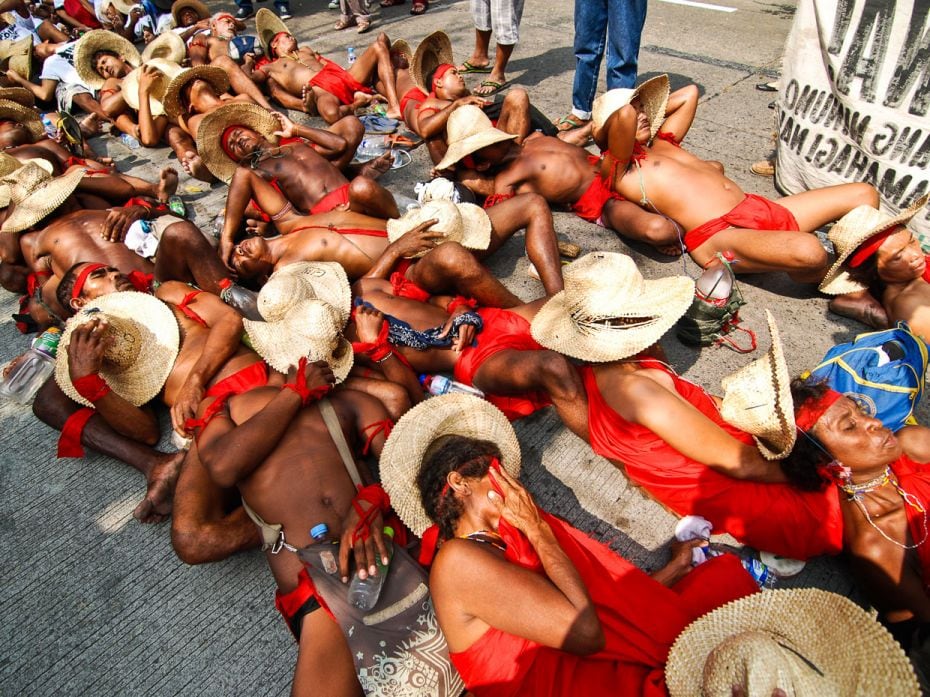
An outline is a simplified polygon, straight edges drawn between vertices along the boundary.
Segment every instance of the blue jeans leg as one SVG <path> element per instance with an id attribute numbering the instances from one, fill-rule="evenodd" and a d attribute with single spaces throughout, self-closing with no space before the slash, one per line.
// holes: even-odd
<path id="1" fill-rule="evenodd" d="M 646 0 L 608 0 L 608 39 L 606 80 L 608 89 L 623 88 L 632 88 L 636 85 L 638 66 L 638 55 L 642 31 L 645 21 L 647 5 Z"/>
<path id="2" fill-rule="evenodd" d="M 251 0 L 235 0 L 236 5 L 241 9 L 244 9 L 245 11 L 250 13 L 254 11 L 254 8 Z"/>
<path id="3" fill-rule="evenodd" d="M 590 113 L 597 88 L 598 75 L 605 48 L 608 18 L 608 0 L 575 0 L 574 17 L 575 27 L 574 50 L 576 61 L 576 67 L 573 84 L 572 101 L 573 108 L 579 112 Z"/>

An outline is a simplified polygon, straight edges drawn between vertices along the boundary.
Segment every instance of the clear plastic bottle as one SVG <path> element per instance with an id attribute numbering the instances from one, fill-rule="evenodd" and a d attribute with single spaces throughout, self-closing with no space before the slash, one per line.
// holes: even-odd
<path id="1" fill-rule="evenodd" d="M 258 294 L 255 292 L 233 283 L 231 279 L 227 278 L 220 281 L 219 285 L 221 289 L 220 296 L 221 300 L 238 311 L 247 319 L 258 321 L 264 321 L 257 307 L 257 302 Z"/>
<path id="2" fill-rule="evenodd" d="M 744 568 L 754 579 L 761 589 L 768 589 L 773 588 L 776 584 L 776 575 L 770 567 L 754 556 L 742 556 L 741 561 Z"/>
<path id="3" fill-rule="evenodd" d="M 350 45 L 347 49 L 347 64 L 351 66 L 355 62 L 357 57 L 356 55 L 355 48 Z"/>
<path id="4" fill-rule="evenodd" d="M 22 404 L 30 403 L 38 390 L 52 374 L 54 370 L 57 349 L 61 334 L 59 328 L 50 328 L 34 340 L 31 347 L 22 357 L 0 384 L 0 396 Z"/>
<path id="5" fill-rule="evenodd" d="M 704 271 L 696 283 L 696 294 L 702 299 L 712 302 L 716 300 L 726 300 L 730 295 L 734 278 L 734 274 L 727 264 L 736 261 L 733 252 L 726 251 L 713 257 L 707 264 Z"/>
<path id="6" fill-rule="evenodd" d="M 127 147 L 132 150 L 138 149 L 141 145 L 140 141 L 131 135 L 127 133 L 123 133 L 119 136 L 119 140 Z"/>
<path id="7" fill-rule="evenodd" d="M 357 572 L 353 577 L 349 585 L 348 594 L 348 602 L 355 607 L 366 612 L 373 609 L 377 603 L 389 570 L 390 556 L 393 552 L 392 542 L 395 531 L 390 527 L 384 527 L 385 542 L 389 553 L 389 560 L 387 565 L 379 558 L 376 563 L 377 575 L 373 576 L 369 575 L 364 579 L 359 578 Z"/>
<path id="8" fill-rule="evenodd" d="M 327 574 L 334 575 L 338 572 L 338 566 L 334 550 L 324 549 L 319 550 L 319 558 L 324 570 Z M 323 523 L 319 523 L 313 527 L 310 531 L 311 536 L 317 545 L 323 545 L 327 543 L 329 530 L 327 524 Z"/>
<path id="9" fill-rule="evenodd" d="M 395 193 L 393 196 L 401 215 L 421 207 L 420 202 L 416 199 L 405 195 Z"/>
<path id="10" fill-rule="evenodd" d="M 50 114 L 42 114 L 41 120 L 47 136 L 52 139 L 56 138 L 58 134 L 58 129 L 55 125 L 51 118 Z"/>
<path id="11" fill-rule="evenodd" d="M 420 375 L 420 381 L 426 391 L 432 395 L 440 395 L 455 392 L 469 394 L 482 398 L 486 395 L 480 390 L 453 380 L 445 376 L 436 374 L 438 375 Z"/>

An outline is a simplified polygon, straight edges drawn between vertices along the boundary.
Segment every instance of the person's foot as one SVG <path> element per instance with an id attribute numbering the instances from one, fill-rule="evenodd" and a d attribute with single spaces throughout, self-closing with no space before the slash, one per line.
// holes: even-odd
<path id="1" fill-rule="evenodd" d="M 79 122 L 79 127 L 84 138 L 92 137 L 100 133 L 101 129 L 101 122 L 99 117 L 95 114 L 89 114 Z"/>
<path id="2" fill-rule="evenodd" d="M 161 170 L 160 177 L 160 181 L 158 186 L 157 199 L 162 203 L 167 202 L 170 197 L 177 191 L 178 183 L 178 171 L 172 167 L 166 167 Z"/>
<path id="3" fill-rule="evenodd" d="M 680 257 L 682 254 L 682 250 L 680 245 L 676 243 L 672 245 L 666 245 L 656 246 L 655 249 L 660 253 L 667 256 L 674 257 Z"/>
<path id="4" fill-rule="evenodd" d="M 368 32 L 371 28 L 372 24 L 370 20 L 361 18 L 357 20 L 357 33 L 360 34 Z"/>
<path id="5" fill-rule="evenodd" d="M 560 130 L 557 137 L 564 142 L 582 147 L 586 147 L 592 140 L 593 123 L 590 121 L 579 127 L 566 130 Z"/>
<path id="6" fill-rule="evenodd" d="M 462 65 L 457 66 L 457 70 L 460 74 L 475 73 L 490 73 L 493 68 L 488 57 L 477 57 L 473 56 L 461 64 Z"/>
<path id="7" fill-rule="evenodd" d="M 255 14 L 254 9 L 247 10 L 240 7 L 236 14 L 235 13 L 235 18 L 239 20 L 246 20 L 253 17 Z"/>
<path id="8" fill-rule="evenodd" d="M 750 167 L 750 172 L 758 176 L 767 177 L 773 177 L 775 173 L 775 164 L 773 160 L 769 159 L 754 162 Z"/>
<path id="9" fill-rule="evenodd" d="M 334 26 L 334 30 L 339 31 L 343 30 L 351 26 L 355 25 L 356 21 L 355 16 L 342 15 Z"/>
<path id="10" fill-rule="evenodd" d="M 141 501 L 133 511 L 133 515 L 136 519 L 145 524 L 159 523 L 165 520 L 171 514 L 174 490 L 183 460 L 186 455 L 186 451 L 179 451 L 175 453 L 167 453 L 163 454 L 149 472 L 147 479 L 147 490 L 145 498 Z"/>
<path id="11" fill-rule="evenodd" d="M 200 156 L 195 151 L 187 151 L 180 160 L 182 167 L 186 173 L 195 178 L 205 182 L 212 182 L 213 178 L 212 174 L 203 162 Z"/>
<path id="12" fill-rule="evenodd" d="M 289 8 L 285 6 L 279 6 L 275 8 L 278 16 L 281 20 L 287 20 L 293 17 Z"/>
<path id="13" fill-rule="evenodd" d="M 360 168 L 358 174 L 362 176 L 366 176 L 372 179 L 377 179 L 392 168 L 394 160 L 394 156 L 393 152 L 389 151 L 363 164 Z"/>
<path id="14" fill-rule="evenodd" d="M 855 293 L 851 293 L 834 297 L 829 303 L 829 309 L 835 314 L 852 319 L 876 329 L 884 329 L 888 327 L 889 323 L 887 314 L 883 306 L 867 291 L 862 291 Z"/>
<path id="15" fill-rule="evenodd" d="M 428 4 L 427 0 L 413 0 L 412 6 L 410 12 L 411 15 L 421 15 L 425 13 L 428 8 Z"/>
<path id="16" fill-rule="evenodd" d="M 489 97 L 505 89 L 509 85 L 504 74 L 495 71 L 490 73 L 487 79 L 483 80 L 479 85 L 472 90 L 473 95 L 484 97 Z"/>

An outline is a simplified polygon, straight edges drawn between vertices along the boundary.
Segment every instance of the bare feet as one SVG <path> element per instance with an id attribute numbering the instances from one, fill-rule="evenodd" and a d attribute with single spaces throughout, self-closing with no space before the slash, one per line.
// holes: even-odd
<path id="1" fill-rule="evenodd" d="M 133 516 L 142 523 L 149 524 L 163 522 L 171 513 L 174 489 L 186 451 L 180 451 L 175 453 L 165 453 L 151 469 L 147 477 L 147 490 L 145 498 L 137 505 L 133 512 Z"/>
<path id="2" fill-rule="evenodd" d="M 178 171 L 172 167 L 166 167 L 161 170 L 157 194 L 157 199 L 163 203 L 167 202 L 170 197 L 175 194 L 178 186 Z"/>
<path id="3" fill-rule="evenodd" d="M 389 151 L 365 163 L 360 168 L 358 174 L 373 179 L 377 179 L 386 172 L 390 170 L 394 161 L 394 157 L 393 152 Z"/>
<path id="4" fill-rule="evenodd" d="M 829 306 L 830 310 L 838 315 L 853 319 L 876 329 L 886 329 L 889 323 L 887 314 L 883 306 L 867 291 L 837 296 L 830 301 Z"/>
<path id="5" fill-rule="evenodd" d="M 213 182 L 213 176 L 207 168 L 198 154 L 193 151 L 187 151 L 180 160 L 182 166 L 186 173 L 193 177 L 205 182 Z"/>
<path id="6" fill-rule="evenodd" d="M 669 256 L 674 257 L 680 257 L 682 254 L 682 250 L 680 245 L 676 243 L 672 245 L 665 245 L 657 246 L 656 249 L 659 253 Z"/>
<path id="7" fill-rule="evenodd" d="M 387 109 L 385 113 L 386 117 L 398 120 L 402 120 L 403 116 L 399 108 L 394 109 Z"/>
<path id="8" fill-rule="evenodd" d="M 593 122 L 589 122 L 581 127 L 576 129 L 566 130 L 558 132 L 557 137 L 567 143 L 584 147 L 592 140 Z"/>
<path id="9" fill-rule="evenodd" d="M 85 138 L 94 136 L 100 133 L 101 125 L 99 117 L 94 114 L 89 114 L 79 122 L 80 129 Z"/>

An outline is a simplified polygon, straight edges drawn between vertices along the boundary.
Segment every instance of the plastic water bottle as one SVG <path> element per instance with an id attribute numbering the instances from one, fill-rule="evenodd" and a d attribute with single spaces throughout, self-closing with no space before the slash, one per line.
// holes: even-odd
<path id="1" fill-rule="evenodd" d="M 49 114 L 42 114 L 41 120 L 47 136 L 51 139 L 54 139 L 58 134 L 58 128 L 56 127 Z"/>
<path id="2" fill-rule="evenodd" d="M 754 579 L 761 589 L 769 589 L 774 587 L 776 583 L 776 575 L 770 567 L 754 556 L 742 556 L 741 561 L 744 568 Z"/>
<path id="3" fill-rule="evenodd" d="M 403 194 L 393 194 L 394 199 L 401 215 L 410 211 L 421 207 L 420 203 L 418 200 Z"/>
<path id="4" fill-rule="evenodd" d="M 350 45 L 347 50 L 347 64 L 351 66 L 355 62 L 357 57 L 356 55 L 355 48 Z"/>
<path id="5" fill-rule="evenodd" d="M 371 611 L 376 605 L 389 570 L 390 558 L 387 566 L 379 557 L 376 563 L 377 575 L 373 576 L 369 575 L 364 579 L 359 578 L 357 572 L 353 577 L 349 585 L 348 594 L 348 602 L 355 607 L 364 611 Z M 385 539 L 390 556 L 393 550 L 390 543 L 394 535 L 394 530 L 390 527 L 384 527 L 384 536 L 391 539 Z"/>
<path id="6" fill-rule="evenodd" d="M 132 150 L 138 149 L 141 145 L 140 141 L 131 135 L 127 133 L 123 133 L 119 136 L 119 140 L 127 147 Z"/>
<path id="7" fill-rule="evenodd" d="M 733 263 L 735 258 L 732 252 L 726 251 L 721 254 L 717 253 L 707 264 L 704 271 L 696 283 L 696 294 L 702 299 L 712 302 L 716 300 L 725 300 L 729 298 L 732 289 L 733 279 L 733 273 L 724 262 Z"/>
<path id="8" fill-rule="evenodd" d="M 319 550 L 319 558 L 324 570 L 327 574 L 334 575 L 338 573 L 338 566 L 335 555 L 333 550 L 325 549 Z M 327 542 L 329 530 L 327 524 L 323 523 L 319 523 L 313 527 L 310 531 L 311 536 L 316 544 L 321 545 Z"/>
<path id="9" fill-rule="evenodd" d="M 61 337 L 60 329 L 54 327 L 47 330 L 33 341 L 31 348 L 23 355 L 18 364 L 14 366 L 0 385 L 0 396 L 22 404 L 30 403 L 39 389 L 53 373 L 58 344 Z"/>
<path id="10" fill-rule="evenodd" d="M 440 395 L 455 392 L 469 394 L 482 398 L 486 395 L 478 389 L 453 380 L 445 376 L 436 374 L 438 375 L 421 375 L 420 380 L 425 390 L 432 395 Z"/>
<path id="11" fill-rule="evenodd" d="M 251 320 L 260 321 L 264 319 L 258 310 L 257 305 L 258 294 L 255 292 L 233 283 L 231 279 L 227 278 L 220 281 L 219 285 L 221 289 L 220 296 L 221 300 L 238 311 L 244 317 Z"/>

